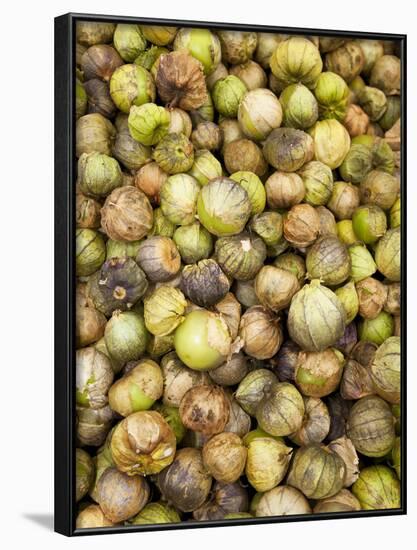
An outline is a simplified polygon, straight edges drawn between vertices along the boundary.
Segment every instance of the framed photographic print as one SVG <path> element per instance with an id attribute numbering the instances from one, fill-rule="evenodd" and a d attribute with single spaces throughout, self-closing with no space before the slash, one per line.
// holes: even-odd
<path id="1" fill-rule="evenodd" d="M 55 183 L 56 230 L 55 465 L 55 528 L 60 534 L 75 535 L 404 514 L 406 510 L 405 455 L 406 404 L 405 309 L 405 219 L 406 37 L 402 35 L 73 14 L 55 19 Z"/>

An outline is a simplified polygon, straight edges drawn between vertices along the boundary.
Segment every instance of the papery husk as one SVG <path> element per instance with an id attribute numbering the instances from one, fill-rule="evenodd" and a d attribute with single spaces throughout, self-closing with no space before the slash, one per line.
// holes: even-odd
<path id="1" fill-rule="evenodd" d="M 392 448 L 395 439 L 394 418 L 390 408 L 384 400 L 377 396 L 372 395 L 362 398 L 355 402 L 350 412 L 347 427 L 347 435 L 351 440 L 357 451 L 366 456 L 373 457 L 382 457 L 388 453 Z"/>
<path id="2" fill-rule="evenodd" d="M 206 308 L 214 305 L 224 299 L 230 288 L 230 282 L 228 278 L 214 259 L 200 260 L 197 264 L 185 266 L 182 271 L 180 287 L 186 296 L 194 303 Z"/>
<path id="3" fill-rule="evenodd" d="M 339 338 L 343 335 L 346 324 L 346 314 L 342 304 L 335 294 L 329 289 L 321 285 L 318 280 L 313 280 L 309 285 L 305 285 L 293 298 L 290 308 L 288 318 L 288 328 L 291 339 L 295 341 L 304 351 L 321 351 L 336 343 Z"/>
<path id="4" fill-rule="evenodd" d="M 114 190 L 107 198 L 101 211 L 102 219 L 102 226 L 107 235 L 111 238 L 115 240 L 133 241 L 142 239 L 148 233 L 152 226 L 153 218 L 152 208 L 145 194 L 132 186 L 126 186 Z"/>
<path id="5" fill-rule="evenodd" d="M 148 409 L 152 406 L 154 402 L 162 396 L 163 390 L 163 379 L 161 370 L 158 364 L 148 358 L 141 361 L 124 376 L 116 381 L 109 390 L 109 403 L 112 409 L 122 416 L 126 417 L 135 412 Z"/>
<path id="6" fill-rule="evenodd" d="M 274 488 L 261 495 L 259 502 L 256 508 L 256 517 L 277 516 L 284 516 L 298 514 L 307 514 L 311 513 L 311 509 L 307 500 L 301 492 L 294 488 L 287 485 L 283 485 Z"/>
<path id="7" fill-rule="evenodd" d="M 268 433 L 274 436 L 287 436 L 298 430 L 302 424 L 305 411 L 305 407 L 303 399 L 301 395 L 293 384 L 286 382 L 276 383 L 266 392 L 265 397 L 261 400 L 256 408 L 256 418 L 260 427 Z"/>
<path id="8" fill-rule="evenodd" d="M 357 511 L 361 510 L 361 506 L 359 500 L 347 489 L 341 489 L 337 494 L 331 497 L 318 501 L 313 510 L 315 514 L 320 513 L 347 512 Z"/>
<path id="9" fill-rule="evenodd" d="M 299 448 L 296 452 L 287 479 L 288 484 L 299 489 L 307 498 L 318 499 L 322 499 L 333 496 L 342 489 L 345 477 L 346 469 L 344 461 L 335 453 L 326 447 L 316 444 Z"/>
<path id="10" fill-rule="evenodd" d="M 204 446 L 202 450 L 203 463 L 216 481 L 227 483 L 232 483 L 237 481 L 243 473 L 245 467 L 247 455 L 247 450 L 239 436 L 233 433 L 224 432 L 213 436 Z"/>
<path id="11" fill-rule="evenodd" d="M 158 476 L 156 480 L 157 485 L 165 499 L 170 502 L 178 509 L 184 512 L 191 512 L 201 506 L 205 501 L 209 494 L 212 483 L 212 478 L 205 468 L 203 463 L 201 451 L 197 449 L 187 448 L 183 448 L 178 451 L 174 461 L 169 467 L 164 469 Z"/>
<path id="12" fill-rule="evenodd" d="M 373 465 L 365 468 L 361 470 L 359 478 L 355 483 L 352 488 L 353 493 L 359 501 L 363 510 L 379 510 L 400 508 L 401 504 L 401 488 L 400 483 L 393 470 L 384 465 Z"/>
<path id="13" fill-rule="evenodd" d="M 114 468 L 109 468 L 100 478 L 97 489 L 97 496 L 99 505 L 106 517 L 115 523 L 126 520 L 135 515 L 143 508 L 149 499 L 150 491 L 149 485 L 143 477 L 137 476 L 130 477 Z"/>
<path id="14" fill-rule="evenodd" d="M 182 399 L 185 394 L 191 387 L 203 384 L 210 384 L 210 379 L 207 373 L 194 370 L 188 368 L 180 361 L 175 352 L 171 352 L 163 357 L 161 364 L 164 380 L 164 386 L 163 403 L 170 406 L 179 407 Z"/>
<path id="15" fill-rule="evenodd" d="M 116 426 L 111 439 L 111 450 L 113 459 L 118 469 L 131 476 L 156 474 L 171 464 L 174 459 L 176 448 L 176 438 L 174 432 L 161 415 L 155 411 L 139 411 L 128 416 Z"/>
<path id="16" fill-rule="evenodd" d="M 110 527 L 118 525 L 114 523 L 109 519 L 105 516 L 99 505 L 95 504 L 90 504 L 79 512 L 76 519 L 76 528 L 79 529 L 91 528 Z"/>
<path id="17" fill-rule="evenodd" d="M 392 336 L 384 341 L 376 351 L 373 362 L 370 368 L 371 377 L 375 388 L 378 395 L 387 401 L 394 404 L 399 404 L 401 395 L 401 344 L 399 336 Z"/>
<path id="18" fill-rule="evenodd" d="M 77 440 L 83 445 L 99 447 L 104 441 L 111 428 L 112 422 L 114 418 L 114 413 L 108 405 L 107 405 L 99 409 L 94 409 L 82 407 L 77 407 L 76 414 L 77 414 L 76 431 Z"/>
<path id="19" fill-rule="evenodd" d="M 166 282 L 173 278 L 179 271 L 181 266 L 181 257 L 172 239 L 162 236 L 154 236 L 147 239 L 140 247 L 137 256 L 137 262 L 144 271 L 149 279 L 154 282 Z"/>
<path id="20" fill-rule="evenodd" d="M 284 442 L 277 440 L 272 437 L 265 436 L 257 438 L 247 443 L 248 450 L 246 466 L 246 475 L 251 486 L 257 491 L 263 492 L 271 489 L 280 483 L 285 476 L 290 462 L 293 450 L 290 447 L 286 446 Z"/>
<path id="21" fill-rule="evenodd" d="M 277 379 L 273 372 L 264 368 L 260 368 L 252 371 L 247 374 L 240 383 L 235 393 L 235 398 L 237 401 L 247 413 L 253 416 L 256 414 L 257 407 L 261 401 L 269 392 L 271 388 L 277 381 Z"/>
<path id="22" fill-rule="evenodd" d="M 367 367 L 362 365 L 353 359 L 349 359 L 344 367 L 343 374 L 340 384 L 340 390 L 341 396 L 345 399 L 359 399 L 375 393 L 375 391 L 371 376 L 370 369 Z"/>
<path id="23" fill-rule="evenodd" d="M 232 340 L 234 340 L 237 338 L 241 316 L 241 304 L 231 292 L 228 292 L 225 297 L 214 305 L 214 310 L 221 314 L 221 315 L 228 327 Z"/>
<path id="24" fill-rule="evenodd" d="M 77 404 L 95 409 L 100 409 L 106 405 L 108 401 L 107 393 L 113 381 L 114 375 L 110 361 L 105 355 L 97 350 L 93 347 L 88 347 L 76 351 L 76 396 Z"/>
<path id="25" fill-rule="evenodd" d="M 207 91 L 204 76 L 203 67 L 200 62 L 184 50 L 161 55 L 159 61 L 156 78 L 156 83 L 159 95 L 164 102 L 169 104 L 168 107 L 179 107 L 187 111 L 201 107 L 207 99 Z"/>
<path id="26" fill-rule="evenodd" d="M 327 407 L 321 399 L 310 397 L 304 397 L 305 413 L 301 427 L 295 432 L 289 436 L 294 443 L 300 446 L 315 443 L 321 443 L 326 437 L 330 428 L 330 418 Z"/>
<path id="27" fill-rule="evenodd" d="M 257 359 L 269 359 L 275 355 L 283 342 L 283 335 L 279 320 L 273 313 L 261 306 L 253 306 L 248 309 L 241 318 L 239 331 L 239 335 L 243 342 L 243 350 L 249 355 Z"/>
<path id="28" fill-rule="evenodd" d="M 193 518 L 199 521 L 214 520 L 225 519 L 231 515 L 238 515 L 245 514 L 249 504 L 247 490 L 240 482 L 232 483 L 226 483 L 216 482 L 213 486 L 211 498 L 205 502 L 202 506 L 195 510 L 193 514 Z"/>
<path id="29" fill-rule="evenodd" d="M 206 435 L 212 435 L 217 434 L 223 431 L 229 418 L 230 410 L 230 404 L 223 389 L 219 386 L 205 384 L 192 387 L 186 392 L 181 401 L 179 409 L 182 422 L 189 429 L 200 432 Z"/>

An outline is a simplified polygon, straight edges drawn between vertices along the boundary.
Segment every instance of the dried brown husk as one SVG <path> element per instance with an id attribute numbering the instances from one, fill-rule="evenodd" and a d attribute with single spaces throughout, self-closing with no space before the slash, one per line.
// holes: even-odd
<path id="1" fill-rule="evenodd" d="M 360 195 L 358 187 L 350 183 L 341 181 L 335 183 L 333 188 L 332 195 L 326 206 L 331 210 L 338 220 L 351 219 L 355 209 L 360 205 Z"/>
<path id="2" fill-rule="evenodd" d="M 318 499 L 322 499 L 333 496 L 342 489 L 345 477 L 346 468 L 343 459 L 334 452 L 322 445 L 315 444 L 299 448 L 296 452 L 288 475 L 287 482 L 290 485 L 300 490 L 307 498 Z"/>
<path id="3" fill-rule="evenodd" d="M 237 481 L 243 473 L 245 468 L 247 454 L 247 450 L 239 436 L 230 432 L 224 432 L 213 436 L 204 446 L 202 450 L 203 463 L 214 479 L 220 482 L 227 483 L 232 483 Z"/>
<path id="4" fill-rule="evenodd" d="M 92 346 L 77 350 L 76 355 L 76 400 L 78 405 L 85 406 L 94 409 L 100 409 L 106 405 L 108 401 L 107 393 L 113 381 L 114 373 L 109 359 L 102 353 Z"/>
<path id="5" fill-rule="evenodd" d="M 320 399 L 312 397 L 304 397 L 305 413 L 301 427 L 295 432 L 289 436 L 293 442 L 300 446 L 316 443 L 321 443 L 326 437 L 330 428 L 330 416 L 327 407 L 324 402 Z"/>
<path id="6" fill-rule="evenodd" d="M 219 126 L 222 136 L 222 148 L 221 152 L 224 154 L 226 146 L 233 141 L 245 138 L 242 130 L 237 120 L 238 119 L 234 119 L 226 118 L 219 121 Z"/>
<path id="7" fill-rule="evenodd" d="M 262 177 L 267 171 L 268 165 L 259 146 L 249 139 L 236 139 L 224 145 L 223 155 L 224 157 L 224 163 L 229 174 L 232 174 L 239 171 L 247 171 L 255 173 L 257 176 Z"/>
<path id="8" fill-rule="evenodd" d="M 192 387 L 186 392 L 181 401 L 179 409 L 182 422 L 188 428 L 206 435 L 213 435 L 223 431 L 229 418 L 230 410 L 230 404 L 224 390 L 219 386 L 205 384 Z"/>
<path id="9" fill-rule="evenodd" d="M 234 65 L 230 68 L 229 73 L 238 77 L 246 86 L 249 91 L 260 88 L 267 88 L 267 77 L 265 72 L 259 64 L 252 60 L 248 60 L 247 62 L 240 64 Z"/>
<path id="10" fill-rule="evenodd" d="M 217 33 L 220 40 L 222 52 L 222 59 L 228 63 L 233 64 L 233 65 L 247 62 L 252 57 L 257 45 L 257 34 L 253 32 L 247 32 L 232 30 L 222 30 Z"/>
<path id="11" fill-rule="evenodd" d="M 121 471 L 131 476 L 157 474 L 173 462 L 176 450 L 176 438 L 172 429 L 159 412 L 153 411 L 139 411 L 130 415 L 117 424 L 111 439 L 111 453 L 116 466 Z"/>
<path id="12" fill-rule="evenodd" d="M 265 188 L 268 206 L 272 209 L 285 208 L 290 208 L 295 205 L 300 203 L 303 199 L 305 195 L 305 187 L 302 179 L 298 174 L 291 172 L 281 172 L 277 171 L 269 176 L 265 183 Z"/>
<path id="13" fill-rule="evenodd" d="M 378 347 L 375 343 L 366 341 L 359 341 L 354 348 L 351 353 L 351 358 L 358 362 L 362 365 L 366 367 L 371 366 L 375 357 L 375 353 Z"/>
<path id="14" fill-rule="evenodd" d="M 83 347 L 98 341 L 104 335 L 104 331 L 107 320 L 103 314 L 94 307 L 77 306 L 76 311 L 76 343 L 77 347 Z"/>
<path id="15" fill-rule="evenodd" d="M 93 78 L 84 84 L 84 88 L 87 94 L 88 102 L 88 113 L 99 113 L 107 118 L 112 118 L 117 114 L 117 109 L 111 98 L 108 84 L 96 78 Z"/>
<path id="16" fill-rule="evenodd" d="M 396 55 L 384 55 L 378 59 L 373 66 L 370 77 L 370 85 L 378 88 L 388 95 L 399 95 L 401 87 L 401 61 Z"/>
<path id="17" fill-rule="evenodd" d="M 103 473 L 98 483 L 97 492 L 98 502 L 106 517 L 114 523 L 120 522 L 129 519 L 138 513 L 146 504 L 149 499 L 150 493 L 150 489 L 146 480 L 140 476 L 128 476 L 114 468 L 110 468 Z"/>
<path id="18" fill-rule="evenodd" d="M 247 511 L 249 504 L 247 491 L 239 482 L 233 483 L 226 483 L 216 482 L 213 486 L 211 498 L 204 503 L 203 505 L 193 512 L 193 518 L 199 521 L 214 520 L 224 519 L 227 514 L 243 513 Z"/>
<path id="19" fill-rule="evenodd" d="M 277 316 L 262 306 L 253 306 L 248 309 L 241 318 L 239 330 L 239 335 L 243 342 L 243 348 L 246 354 L 257 359 L 270 359 L 276 354 L 283 341 L 283 335 L 279 320 Z"/>
<path id="20" fill-rule="evenodd" d="M 313 159 L 314 155 L 314 145 L 313 138 L 304 131 L 292 128 L 275 128 L 269 135 L 265 141 L 263 147 L 263 153 L 267 161 L 277 170 L 288 172 L 294 172 L 298 170 L 305 164 Z"/>
<path id="21" fill-rule="evenodd" d="M 119 524 L 113 522 L 105 516 L 99 505 L 95 504 L 90 504 L 81 510 L 78 514 L 76 520 L 76 529 L 96 528 L 105 527 L 111 527 Z"/>
<path id="22" fill-rule="evenodd" d="M 156 83 L 159 95 L 164 102 L 171 108 L 178 107 L 187 111 L 201 107 L 207 101 L 207 91 L 202 64 L 188 53 L 188 51 L 182 50 L 160 55 L 156 77 Z"/>
<path id="23" fill-rule="evenodd" d="M 359 459 L 355 448 L 351 440 L 345 436 L 332 441 L 328 444 L 328 448 L 340 456 L 344 462 L 346 469 L 344 481 L 344 487 L 349 487 L 356 481 L 359 476 Z"/>
<path id="24" fill-rule="evenodd" d="M 284 218 L 283 228 L 285 239 L 297 248 L 305 248 L 314 243 L 319 235 L 320 227 L 320 219 L 315 209 L 311 206 L 307 204 L 299 204 L 292 207 Z"/>
<path id="25" fill-rule="evenodd" d="M 275 312 L 277 312 L 288 307 L 295 293 L 301 288 L 297 278 L 292 272 L 273 266 L 265 266 L 261 268 L 255 280 L 255 292 L 261 304 Z"/>
<path id="26" fill-rule="evenodd" d="M 165 500 L 172 503 L 175 507 L 184 512 L 192 512 L 201 506 L 206 500 L 210 492 L 212 482 L 212 478 L 204 466 L 201 451 L 193 448 L 183 448 L 178 451 L 173 463 L 169 467 L 164 469 L 158 476 L 156 482 Z"/>
<path id="27" fill-rule="evenodd" d="M 228 278 L 214 259 L 205 259 L 200 261 L 196 264 L 186 265 L 182 271 L 180 287 L 184 293 L 193 303 L 206 308 L 212 306 L 220 301 L 224 299 L 230 288 L 230 282 Z"/>
<path id="28" fill-rule="evenodd" d="M 116 188 L 106 199 L 105 203 L 101 211 L 102 219 L 102 226 L 107 235 L 114 240 L 133 241 L 142 239 L 150 230 L 152 226 L 153 218 L 152 208 L 146 195 L 133 186 L 126 186 L 124 187 Z"/>
<path id="29" fill-rule="evenodd" d="M 383 457 L 391 450 L 395 440 L 395 431 L 394 427 L 395 421 L 389 406 L 384 400 L 377 396 L 372 395 L 362 398 L 355 402 L 350 412 L 347 427 L 347 435 L 351 440 L 357 451 L 366 456 L 373 457 Z"/>
<path id="30" fill-rule="evenodd" d="M 326 55 L 325 60 L 326 69 L 339 75 L 348 83 L 352 81 L 357 76 L 360 74 L 365 64 L 365 58 L 362 50 L 359 44 L 353 41 L 349 41 Z"/>
<path id="31" fill-rule="evenodd" d="M 358 339 L 357 328 L 355 323 L 351 321 L 351 323 L 347 325 L 344 333 L 342 337 L 334 344 L 334 348 L 341 352 L 344 356 L 348 356 L 351 352 L 357 343 Z"/>
<path id="32" fill-rule="evenodd" d="M 365 134 L 367 133 L 369 125 L 369 117 L 362 108 L 358 105 L 352 103 L 348 106 L 345 118 L 342 122 L 348 131 L 350 136 L 354 137 Z"/>
<path id="33" fill-rule="evenodd" d="M 94 409 L 82 407 L 77 407 L 76 437 L 79 443 L 83 445 L 99 447 L 105 440 L 111 428 L 112 422 L 114 418 L 114 413 L 108 405 L 107 405 L 99 409 Z"/>
<path id="34" fill-rule="evenodd" d="M 344 367 L 343 374 L 340 384 L 340 394 L 345 399 L 355 400 L 374 394 L 375 390 L 372 381 L 370 370 L 367 366 L 362 365 L 353 359 L 349 359 Z"/>
<path id="35" fill-rule="evenodd" d="M 170 123 L 168 129 L 168 133 L 180 133 L 184 134 L 188 138 L 190 138 L 192 131 L 192 122 L 190 116 L 187 112 L 182 109 L 178 108 L 167 108 L 170 116 Z"/>
<path id="36" fill-rule="evenodd" d="M 256 491 L 263 492 L 271 489 L 280 483 L 285 476 L 292 456 L 293 450 L 289 447 L 281 440 L 266 435 L 257 437 L 245 442 L 248 448 L 245 472 L 249 482 Z"/>
<path id="37" fill-rule="evenodd" d="M 386 285 L 387 289 L 387 297 L 383 307 L 385 311 L 393 315 L 399 315 L 401 310 L 401 286 L 399 282 L 395 282 Z"/>
<path id="38" fill-rule="evenodd" d="M 387 298 L 388 291 L 386 285 L 371 277 L 369 277 L 356 283 L 356 290 L 359 302 L 359 314 L 366 319 L 375 319 L 382 310 Z"/>
<path id="39" fill-rule="evenodd" d="M 320 226 L 319 233 L 319 237 L 328 236 L 328 235 L 336 237 L 338 236 L 337 226 L 335 218 L 333 214 L 327 207 L 323 206 L 319 206 L 315 208 L 317 214 L 319 218 Z"/>
<path id="40" fill-rule="evenodd" d="M 77 193 L 76 198 L 76 226 L 80 228 L 87 228 L 96 229 L 100 227 L 101 223 L 101 214 L 100 216 L 101 205 L 98 201 L 81 193 Z"/>
<path id="41" fill-rule="evenodd" d="M 161 365 L 164 381 L 164 387 L 163 402 L 165 405 L 179 407 L 182 399 L 187 391 L 194 386 L 205 385 L 210 384 L 211 379 L 207 372 L 193 370 L 188 368 L 180 361 L 175 352 L 170 352 L 162 358 Z"/>
<path id="42" fill-rule="evenodd" d="M 320 513 L 345 512 L 359 511 L 361 508 L 360 502 L 358 500 L 348 489 L 341 489 L 337 494 L 331 497 L 318 501 L 313 510 L 315 514 Z"/>
<path id="43" fill-rule="evenodd" d="M 88 48 L 81 58 L 81 67 L 86 81 L 96 78 L 98 78 L 106 82 L 109 81 L 114 71 L 124 63 L 116 49 L 109 45 L 103 44 L 98 44 Z"/>
<path id="44" fill-rule="evenodd" d="M 275 357 L 270 361 L 273 366 L 273 371 L 277 376 L 280 382 L 291 382 L 295 381 L 295 373 L 298 360 L 298 355 L 300 351 L 300 347 L 294 342 L 288 339 L 283 344 Z"/>
<path id="45" fill-rule="evenodd" d="M 264 493 L 260 499 L 256 509 L 256 517 L 297 515 L 300 514 L 307 514 L 311 513 L 311 509 L 307 500 L 301 492 L 294 488 L 286 485 L 282 485 L 274 488 Z"/>
<path id="46" fill-rule="evenodd" d="M 230 409 L 229 418 L 227 423 L 224 428 L 224 432 L 234 433 L 240 437 L 244 437 L 251 429 L 251 419 L 250 415 L 246 412 L 244 410 L 237 401 L 230 393 L 231 392 L 226 392 L 230 405 Z"/>
<path id="47" fill-rule="evenodd" d="M 213 122 L 209 121 L 205 121 L 198 124 L 194 130 L 191 135 L 191 140 L 196 150 L 200 150 L 201 149 L 205 150 L 214 151 L 220 149 L 222 142 L 222 132 L 218 125 Z"/>
<path id="48" fill-rule="evenodd" d="M 116 130 L 111 122 L 99 113 L 93 113 L 82 116 L 78 119 L 76 125 L 76 155 L 78 159 L 84 153 L 100 152 L 104 154 L 111 155 L 112 150 L 112 146 L 116 136 Z"/>
<path id="49" fill-rule="evenodd" d="M 346 400 L 338 393 L 334 393 L 326 398 L 325 401 L 329 411 L 331 421 L 329 434 L 328 435 L 328 440 L 330 441 L 346 435 L 346 425 L 352 404 L 350 401 Z"/>
<path id="50" fill-rule="evenodd" d="M 156 162 L 150 162 L 141 167 L 136 173 L 134 179 L 134 184 L 150 199 L 153 204 L 159 204 L 160 200 L 160 191 L 162 186 L 168 177 L 168 174 L 162 170 Z"/>
<path id="51" fill-rule="evenodd" d="M 79 502 L 88 492 L 93 482 L 95 473 L 95 466 L 93 461 L 89 454 L 84 449 L 78 448 L 76 450 L 76 501 Z"/>
<path id="52" fill-rule="evenodd" d="M 112 23 L 85 21 L 78 21 L 76 25 L 76 38 L 78 43 L 88 47 L 95 44 L 100 44 L 111 43 L 116 26 L 113 22 Z"/>
<path id="53" fill-rule="evenodd" d="M 225 297 L 214 305 L 214 310 L 221 314 L 228 327 L 232 340 L 234 340 L 237 338 L 241 316 L 241 305 L 232 292 L 228 292 Z"/>
<path id="54" fill-rule="evenodd" d="M 175 244 L 172 239 L 162 236 L 154 236 L 147 239 L 140 247 L 137 256 L 137 262 L 144 271 L 149 279 L 154 282 L 165 282 L 170 280 L 179 272 L 181 265 L 181 257 Z"/>
<path id="55" fill-rule="evenodd" d="M 367 174 L 360 184 L 361 202 L 363 204 L 374 204 L 385 210 L 389 210 L 395 202 L 398 196 L 400 189 L 400 182 L 398 178 L 383 171 L 379 170 L 374 170 Z"/>
<path id="56" fill-rule="evenodd" d="M 217 384 L 224 386 L 232 386 L 238 384 L 247 374 L 249 368 L 247 358 L 241 351 L 240 353 L 233 354 L 231 358 L 223 364 L 215 369 L 212 369 L 209 373 L 210 378 Z"/>

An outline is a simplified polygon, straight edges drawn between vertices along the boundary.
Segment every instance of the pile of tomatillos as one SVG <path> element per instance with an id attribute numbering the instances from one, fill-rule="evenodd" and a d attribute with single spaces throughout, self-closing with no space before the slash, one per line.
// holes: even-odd
<path id="1" fill-rule="evenodd" d="M 149 524 L 400 508 L 400 150 L 400 51 L 394 42 L 201 29 L 81 22 L 77 26 L 76 107 L 76 154 L 78 161 L 76 192 L 76 404 L 76 491 L 78 528 Z"/>

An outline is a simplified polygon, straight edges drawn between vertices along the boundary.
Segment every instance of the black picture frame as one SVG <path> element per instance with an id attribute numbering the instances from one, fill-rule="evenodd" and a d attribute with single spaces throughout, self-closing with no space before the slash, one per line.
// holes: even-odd
<path id="1" fill-rule="evenodd" d="M 398 515 L 404 515 L 407 511 L 406 432 L 407 427 L 406 362 L 406 330 L 401 332 L 401 367 L 402 371 L 401 392 L 401 509 L 330 513 L 199 522 L 195 521 L 174 524 L 126 526 L 76 530 L 75 473 L 75 260 L 75 220 L 75 176 L 76 170 L 75 147 L 75 96 L 74 92 L 75 26 L 78 21 L 91 21 L 193 27 L 279 33 L 297 35 L 336 36 L 351 38 L 394 40 L 400 42 L 402 74 L 401 111 L 401 224 L 402 251 L 406 252 L 406 176 L 407 158 L 406 153 L 407 35 L 398 34 L 347 31 L 210 22 L 69 13 L 55 18 L 55 372 L 55 485 L 54 528 L 56 532 L 68 536 L 90 535 L 133 532 L 274 523 Z M 401 325 L 406 328 L 406 255 L 402 254 L 401 267 L 402 296 L 401 301 Z"/>

